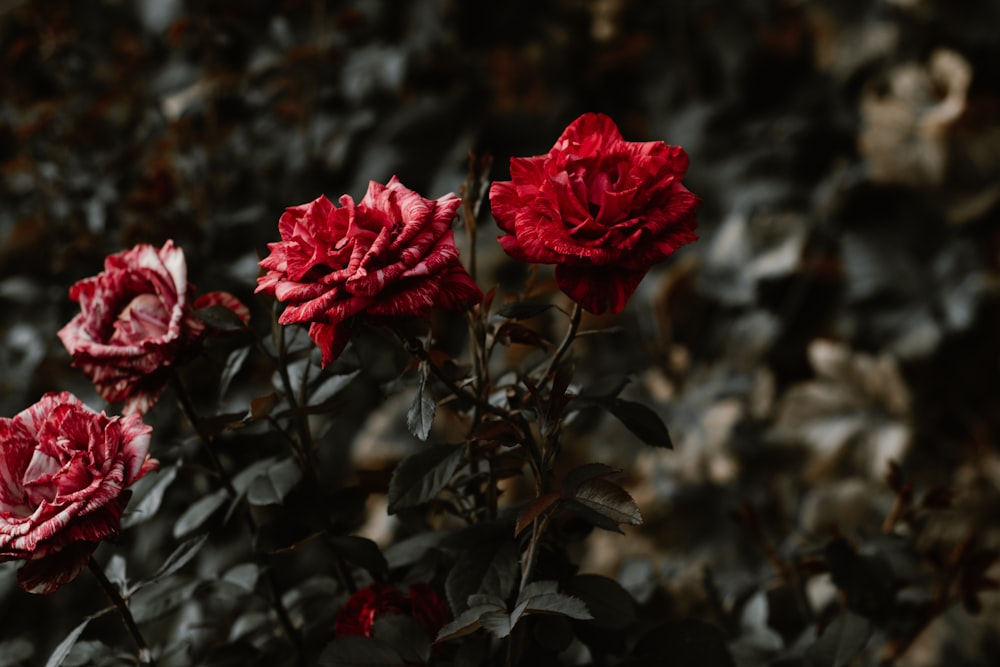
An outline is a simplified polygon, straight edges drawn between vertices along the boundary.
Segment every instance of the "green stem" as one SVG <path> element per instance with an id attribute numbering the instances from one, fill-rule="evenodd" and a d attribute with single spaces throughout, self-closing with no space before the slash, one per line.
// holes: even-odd
<path id="1" fill-rule="evenodd" d="M 213 446 L 213 439 L 204 429 L 183 383 L 175 368 L 171 377 L 171 383 L 183 413 L 198 436 L 217 476 L 222 483 L 229 497 L 235 498 L 237 494 L 231 480 Z"/>
<path id="2" fill-rule="evenodd" d="M 539 545 L 550 520 L 555 513 L 554 511 L 548 511 L 543 517 L 536 519 L 532 525 L 532 532 L 522 572 L 521 580 L 519 588 L 519 592 L 523 591 L 525 587 L 529 584 L 533 575 L 537 560 Z"/>
<path id="3" fill-rule="evenodd" d="M 205 431 L 181 380 L 175 371 L 172 380 L 182 410 L 198 436 L 208 454 L 217 475 L 230 498 L 236 499 L 238 495 L 231 478 L 215 452 L 211 436 Z M 291 620 L 282 600 L 273 572 L 269 566 L 269 558 L 264 554 L 257 554 L 258 558 L 264 560 L 261 564 L 265 572 L 273 607 L 285 634 L 296 650 L 298 663 L 303 667 L 307 665 L 302 641 Z M 259 528 L 249 509 L 244 504 L 242 513 L 255 546 Z"/>
<path id="4" fill-rule="evenodd" d="M 285 393 L 292 409 L 295 414 L 295 423 L 299 435 L 301 447 L 305 454 L 303 460 L 307 463 L 306 468 L 314 479 L 316 474 L 314 445 L 308 420 L 308 415 L 299 409 L 299 403 L 293 390 L 287 367 L 287 349 L 285 343 L 285 327 L 278 322 L 276 301 L 272 322 L 272 334 L 276 345 L 277 355 L 276 363 Z"/>
<path id="5" fill-rule="evenodd" d="M 103 570 L 92 556 L 88 564 L 89 568 L 116 608 L 139 650 L 139 659 L 141 664 L 155 667 L 155 662 L 146 641 L 142 635 L 128 606 L 115 585 L 108 579 Z"/>
<path id="6" fill-rule="evenodd" d="M 273 570 L 267 562 L 263 568 L 272 600 L 272 604 L 284 632 L 296 651 L 298 664 L 302 667 L 306 667 L 308 663 L 305 657 L 305 650 L 301 636 L 295 629 L 288 612 L 281 597 L 280 590 Z"/>
<path id="7" fill-rule="evenodd" d="M 497 416 L 523 430 L 523 426 L 505 409 L 492 405 L 485 400 L 461 387 L 430 359 L 429 355 L 420 340 L 413 336 L 399 332 L 397 332 L 404 344 L 406 350 L 419 361 L 426 363 L 430 371 L 458 397 L 470 403 L 484 412 Z"/>
<path id="8" fill-rule="evenodd" d="M 570 324 L 565 336 L 559 347 L 556 351 L 547 368 L 545 374 L 546 376 L 552 373 L 562 358 L 567 352 L 571 346 L 577 334 L 582 317 L 582 307 L 578 304 L 574 304 L 574 308 L 570 320 Z"/>

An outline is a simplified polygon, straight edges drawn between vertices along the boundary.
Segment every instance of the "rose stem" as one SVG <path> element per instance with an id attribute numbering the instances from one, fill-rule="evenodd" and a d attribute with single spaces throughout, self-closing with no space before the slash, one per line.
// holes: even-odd
<path id="1" fill-rule="evenodd" d="M 305 453 L 304 459 L 306 471 L 315 482 L 317 473 L 314 462 L 315 452 L 308 420 L 308 415 L 299 409 L 299 403 L 293 390 L 287 367 L 287 348 L 285 342 L 285 327 L 278 322 L 277 311 L 277 301 L 272 312 L 272 337 L 275 341 L 277 352 L 276 363 L 283 387 L 291 408 L 295 415 L 295 423 L 299 434 L 301 446 Z"/>
<path id="2" fill-rule="evenodd" d="M 540 542 L 549 521 L 555 513 L 550 511 L 543 517 L 536 518 L 532 526 L 532 530 L 519 587 L 519 596 L 530 582 L 537 562 L 537 556 Z M 514 627 L 508 638 L 506 663 L 509 667 L 513 667 L 515 657 L 524 629 L 518 630 Z"/>
<path id="3" fill-rule="evenodd" d="M 218 477 L 222 483 L 229 497 L 235 499 L 239 497 L 229 475 L 214 450 L 211 436 L 206 433 L 178 374 L 174 371 L 172 378 L 173 386 L 182 410 L 194 429 L 209 455 Z M 258 553 L 257 558 L 261 560 L 272 599 L 272 605 L 286 635 L 295 647 L 300 665 L 307 665 L 301 638 L 294 628 L 287 610 L 283 604 L 274 574 L 268 562 L 268 554 Z M 251 513 L 244 508 L 243 514 L 255 543 L 258 532 L 258 526 Z"/>
<path id="4" fill-rule="evenodd" d="M 459 386 L 440 368 L 434 363 L 420 341 L 416 337 L 397 332 L 404 343 L 406 350 L 419 361 L 426 362 L 431 372 L 458 397 L 471 403 L 476 407 L 487 413 L 493 414 L 513 424 L 519 428 L 522 426 L 516 419 L 505 410 L 489 403 Z"/>
<path id="5" fill-rule="evenodd" d="M 224 486 L 228 495 L 233 498 L 238 496 L 229 476 L 214 449 L 211 436 L 206 433 L 196 412 L 184 385 L 175 369 L 172 369 L 171 382 L 183 412 L 203 444 L 216 474 Z"/>
<path id="6" fill-rule="evenodd" d="M 139 659 L 142 664 L 155 667 L 155 662 L 144 638 L 141 633 L 127 604 L 113 583 L 108 579 L 100 565 L 91 557 L 88 564 L 91 571 L 112 602 L 118 610 L 122 619 L 135 642 L 139 650 Z"/>
<path id="7" fill-rule="evenodd" d="M 551 374 L 558 364 L 561 359 L 569 349 L 575 339 L 582 317 L 582 307 L 577 303 L 574 307 L 571 317 L 570 324 L 565 336 L 559 347 L 556 351 L 546 370 L 545 375 Z"/>
<path id="8" fill-rule="evenodd" d="M 476 254 L 476 239 L 477 235 L 476 210 L 478 204 L 474 202 L 474 198 L 479 194 L 474 192 L 474 187 L 477 181 L 476 166 L 476 157 L 470 153 L 468 172 L 461 189 L 462 201 L 462 218 L 466 231 L 469 247 L 468 272 L 473 282 L 476 282 L 477 265 Z"/>
<path id="9" fill-rule="evenodd" d="M 433 362 L 420 340 L 412 336 L 397 330 L 397 334 L 403 342 L 406 349 L 411 354 L 419 361 L 426 363 L 431 372 L 442 382 L 458 397 L 471 403 L 479 410 L 486 413 L 492 414 L 511 424 L 517 428 L 530 452 L 529 462 L 531 466 L 535 477 L 536 487 L 539 496 L 544 485 L 542 477 L 543 473 L 540 468 L 542 460 L 541 453 L 530 428 L 521 415 L 515 416 L 505 409 L 492 405 L 484 399 L 460 387 L 440 368 Z"/>

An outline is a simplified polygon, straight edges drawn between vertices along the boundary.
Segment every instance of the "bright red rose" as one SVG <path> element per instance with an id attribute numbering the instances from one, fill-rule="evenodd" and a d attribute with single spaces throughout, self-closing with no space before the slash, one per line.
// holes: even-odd
<path id="1" fill-rule="evenodd" d="M 323 195 L 309 204 L 288 208 L 278 221 L 282 242 L 269 244 L 270 254 L 259 263 L 268 272 L 258 279 L 257 292 L 266 292 L 287 304 L 280 318 L 281 324 L 310 323 L 309 334 L 322 351 L 324 366 L 340 355 L 350 338 L 350 321 L 357 317 L 376 322 L 405 317 L 424 317 L 434 307 L 459 310 L 481 301 L 482 294 L 460 263 L 451 228 L 460 200 L 453 193 L 430 201 L 404 186 L 394 176 L 385 186 L 372 181 L 363 200 L 357 205 L 349 195 L 341 196 L 339 209 Z"/>
<path id="2" fill-rule="evenodd" d="M 682 148 L 659 142 L 624 142 L 614 122 L 605 115 L 588 113 L 571 122 L 547 155 L 510 159 L 511 181 L 494 182 L 489 196 L 494 217 L 505 235 L 498 238 L 506 253 L 521 262 L 555 264 L 555 277 L 560 288 L 582 307 L 593 313 L 620 312 L 649 269 L 671 255 L 679 247 L 697 239 L 695 212 L 701 201 L 680 183 L 688 167 L 688 157 Z"/>
<path id="3" fill-rule="evenodd" d="M 250 317 L 247 308 L 231 294 L 213 291 L 194 300 L 194 288 L 187 281 L 187 270 L 183 251 L 168 240 L 160 250 L 144 243 L 105 259 L 104 273 L 79 281 L 71 287 L 70 298 L 80 304 L 82 311 L 57 333 L 77 366 L 92 380 L 101 396 L 110 402 L 125 402 L 124 411 L 145 413 L 156 401 L 169 381 L 170 370 L 205 332 L 206 324 L 194 315 L 194 310 L 216 306 L 229 308 L 246 323 Z"/>
<path id="4" fill-rule="evenodd" d="M 359 590 L 352 595 L 338 613 L 335 623 L 335 632 L 337 636 L 372 636 L 374 622 L 380 616 L 402 614 L 411 616 L 420 624 L 432 639 L 436 637 L 439 629 L 451 620 L 451 613 L 448 604 L 431 586 L 422 583 L 412 584 L 406 597 L 396 588 L 389 584 L 377 583 Z"/>
<path id="5" fill-rule="evenodd" d="M 92 411 L 69 392 L 44 395 L 40 401 L 12 418 L 0 418 L 0 561 L 25 560 L 17 575 L 20 586 L 30 593 L 49 593 L 75 578 L 85 567 L 101 539 L 118 534 L 120 519 L 131 493 L 126 488 L 159 465 L 148 456 L 151 428 L 143 424 L 138 414 L 114 418 Z"/>

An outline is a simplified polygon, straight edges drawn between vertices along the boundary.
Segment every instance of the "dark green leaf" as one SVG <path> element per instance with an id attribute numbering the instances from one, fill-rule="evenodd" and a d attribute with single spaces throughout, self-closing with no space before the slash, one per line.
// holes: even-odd
<path id="1" fill-rule="evenodd" d="M 502 306 L 497 310 L 497 314 L 505 318 L 516 320 L 523 320 L 535 317 L 543 313 L 553 307 L 552 304 L 535 302 L 512 302 Z"/>
<path id="2" fill-rule="evenodd" d="M 659 415 L 645 404 L 618 398 L 608 405 L 611 413 L 617 418 L 635 435 L 646 444 L 657 447 L 672 449 L 673 445 L 669 432 Z"/>
<path id="3" fill-rule="evenodd" d="M 495 595 L 483 593 L 478 593 L 469 596 L 470 607 L 488 607 L 494 609 L 506 609 L 505 601 L 501 598 Z"/>
<path id="4" fill-rule="evenodd" d="M 228 643 L 227 648 L 232 646 L 232 642 L 244 639 L 252 642 L 254 635 L 267 634 L 273 629 L 274 618 L 263 610 L 251 608 L 247 611 L 241 613 L 232 623 L 229 629 Z"/>
<path id="5" fill-rule="evenodd" d="M 398 652 L 380 640 L 366 637 L 346 636 L 334 640 L 321 654 L 318 659 L 318 666 L 323 667 L 388 667 L 401 666 L 406 664 Z"/>
<path id="6" fill-rule="evenodd" d="M 166 577 L 176 572 L 193 559 L 204 545 L 208 538 L 208 534 L 203 535 L 191 538 L 179 545 L 167 558 L 159 570 L 147 581 L 152 582 Z"/>
<path id="7" fill-rule="evenodd" d="M 623 389 L 630 383 L 631 377 L 611 374 L 603 376 L 583 388 L 577 398 L 581 401 L 605 403 L 609 400 L 617 398 Z"/>
<path id="8" fill-rule="evenodd" d="M 517 548 L 517 543 L 512 540 L 502 544 L 494 553 L 482 577 L 479 592 L 485 593 L 506 599 L 513 589 L 520 573 L 520 555 Z"/>
<path id="9" fill-rule="evenodd" d="M 512 343 L 550 349 L 554 347 L 551 342 L 547 340 L 538 333 L 526 326 L 516 322 L 506 322 L 497 329 L 494 335 L 498 342 L 504 345 L 508 345 Z"/>
<path id="10" fill-rule="evenodd" d="M 254 563 L 241 563 L 229 569 L 222 575 L 221 579 L 226 582 L 231 583 L 248 592 L 252 592 L 256 585 L 260 572 L 260 567 Z"/>
<path id="11" fill-rule="evenodd" d="M 565 588 L 568 593 L 582 600 L 593 617 L 593 623 L 600 627 L 610 629 L 623 629 L 636 620 L 636 606 L 632 596 L 615 580 L 595 574 L 585 574 L 573 577 Z"/>
<path id="12" fill-rule="evenodd" d="M 642 521 L 641 513 L 631 496 L 619 485 L 604 478 L 597 477 L 587 480 L 580 484 L 573 493 L 573 499 L 585 507 L 618 524 L 640 525 Z"/>
<path id="13" fill-rule="evenodd" d="M 457 615 L 454 620 L 441 628 L 434 643 L 440 643 L 464 636 L 474 632 L 483 626 L 479 618 L 484 614 L 505 611 L 493 604 L 474 606 Z"/>
<path id="14" fill-rule="evenodd" d="M 389 567 L 385 557 L 375 542 L 367 538 L 348 535 L 335 535 L 328 538 L 327 542 L 332 549 L 346 560 L 365 569 L 377 578 L 385 575 L 388 571 Z"/>
<path id="15" fill-rule="evenodd" d="M 569 511 L 574 513 L 579 517 L 595 527 L 625 535 L 619 523 L 595 511 L 589 507 L 570 498 L 560 506 L 560 510 Z"/>
<path id="16" fill-rule="evenodd" d="M 215 305 L 200 309 L 194 311 L 195 316 L 210 326 L 221 331 L 236 331 L 245 329 L 247 327 L 237 314 L 227 307 L 220 305 Z"/>
<path id="17" fill-rule="evenodd" d="M 479 620 L 483 628 L 487 630 L 490 634 L 499 639 L 503 639 L 509 635 L 513 627 L 513 623 L 510 614 L 505 610 L 496 610 L 492 611 L 487 611 L 481 614 Z"/>
<path id="18" fill-rule="evenodd" d="M 517 602 L 519 604 L 531 597 L 558 592 L 558 582 L 551 580 L 538 580 L 528 584 L 520 591 Z"/>
<path id="19" fill-rule="evenodd" d="M 373 637 L 391 646 L 407 664 L 424 664 L 429 660 L 431 653 L 431 638 L 427 635 L 427 631 L 412 617 L 404 614 L 393 614 L 377 617 L 373 625 Z"/>
<path id="20" fill-rule="evenodd" d="M 44 667 L 58 667 L 63 664 L 65 659 L 87 626 L 91 619 L 86 618 L 78 625 L 63 639 L 50 656 Z"/>
<path id="21" fill-rule="evenodd" d="M 119 554 L 115 554 L 109 560 L 105 568 L 105 576 L 114 584 L 115 584 L 120 592 L 124 591 L 127 581 L 127 564 L 125 558 Z"/>
<path id="22" fill-rule="evenodd" d="M 545 613 L 565 616 L 579 620 L 589 620 L 593 618 L 585 603 L 579 599 L 562 593 L 555 592 L 529 597 L 521 602 L 525 607 L 524 613 Z"/>
<path id="23" fill-rule="evenodd" d="M 182 514 L 175 523 L 173 529 L 173 536 L 178 539 L 193 533 L 203 526 L 206 521 L 225 504 L 228 497 L 225 489 L 220 489 L 192 503 Z"/>
<path id="24" fill-rule="evenodd" d="M 178 577 L 156 584 L 145 586 L 131 597 L 129 603 L 130 609 L 137 623 L 144 623 L 161 617 L 173 611 L 192 599 L 201 582 L 188 577 Z"/>
<path id="25" fill-rule="evenodd" d="M 134 656 L 124 653 L 119 649 L 115 649 L 98 640 L 83 640 L 77 642 L 62 663 L 64 667 L 88 667 L 92 665 L 126 665 L 134 663 Z"/>
<path id="26" fill-rule="evenodd" d="M 422 558 L 428 551 L 437 547 L 449 534 L 445 531 L 430 531 L 419 533 L 388 545 L 383 552 L 390 570 L 411 566 Z"/>
<path id="27" fill-rule="evenodd" d="M 316 389 L 311 393 L 310 400 L 310 404 L 317 405 L 324 403 L 339 393 L 348 386 L 360 374 L 360 370 L 356 370 L 351 372 L 332 376 L 322 381 Z"/>
<path id="28" fill-rule="evenodd" d="M 464 611 L 470 604 L 470 595 L 483 594 L 505 600 L 511 593 L 519 575 L 519 551 L 517 545 L 513 540 L 508 539 L 502 542 L 485 542 L 482 546 L 461 552 L 453 568 L 449 571 L 445 584 L 446 595 L 454 611 L 459 612 Z"/>
<path id="29" fill-rule="evenodd" d="M 231 352 L 227 358 L 224 368 L 220 376 L 218 394 L 220 400 L 224 398 L 233 380 L 242 368 L 249 354 L 250 350 L 249 346 L 239 348 Z"/>
<path id="30" fill-rule="evenodd" d="M 406 420 L 408 431 L 421 441 L 426 441 L 432 427 L 436 408 L 436 404 L 432 397 L 428 395 L 426 388 L 427 374 L 427 363 L 422 363 L 418 388 L 413 400 L 407 412 Z"/>
<path id="31" fill-rule="evenodd" d="M 264 474 L 259 476 L 250 484 L 247 494 L 247 501 L 254 505 L 260 505 L 279 504 L 301 479 L 302 471 L 295 459 L 288 458 L 277 462 L 269 466 Z"/>
<path id="32" fill-rule="evenodd" d="M 226 513 L 225 520 L 227 522 L 237 508 L 241 506 L 243 496 L 246 494 L 251 484 L 260 476 L 266 474 L 268 468 L 275 464 L 278 460 L 274 457 L 270 457 L 257 461 L 235 475 L 232 479 L 232 485 L 237 494 L 235 498 L 232 498 Z"/>
<path id="33" fill-rule="evenodd" d="M 430 445 L 419 450 L 401 461 L 394 470 L 390 482 L 388 496 L 388 513 L 393 514 L 400 510 L 416 506 L 432 499 L 446 486 L 463 462 L 465 452 L 463 446 L 447 445 Z"/>
<path id="34" fill-rule="evenodd" d="M 623 470 L 600 463 L 595 462 L 581 465 L 567 473 L 563 480 L 562 487 L 564 493 L 571 495 L 575 490 L 579 486 L 585 481 L 596 478 L 612 478 L 621 474 Z"/>
<path id="35" fill-rule="evenodd" d="M 30 641 L 22 637 L 13 639 L 0 641 L 0 667 L 20 667 L 22 663 L 27 661 L 34 655 L 35 651 L 34 647 Z"/>
<path id="36" fill-rule="evenodd" d="M 273 457 L 269 457 L 255 462 L 232 477 L 232 484 L 238 495 L 244 494 L 255 479 L 266 472 L 268 468 L 277 462 L 277 458 Z"/>
<path id="37" fill-rule="evenodd" d="M 873 624 L 862 616 L 849 611 L 843 611 L 833 622 L 829 624 L 816 642 L 806 650 L 805 656 L 811 667 L 842 667 L 849 664 L 858 653 L 865 647 L 873 632 Z"/>
<path id="38" fill-rule="evenodd" d="M 121 524 L 123 530 L 148 520 L 154 516 L 160 507 L 165 491 L 177 476 L 178 466 L 172 466 L 161 470 L 155 475 L 148 475 L 142 479 L 132 488 L 134 492 L 133 500 L 137 501 L 132 504 L 123 517 Z"/>

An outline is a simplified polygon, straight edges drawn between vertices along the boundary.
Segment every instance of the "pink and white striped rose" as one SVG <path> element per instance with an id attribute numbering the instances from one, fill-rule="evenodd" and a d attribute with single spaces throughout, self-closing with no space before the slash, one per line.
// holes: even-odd
<path id="1" fill-rule="evenodd" d="M 169 380 L 170 367 L 179 362 L 205 332 L 207 325 L 194 314 L 194 310 L 221 305 L 231 310 L 246 323 L 249 318 L 248 308 L 232 295 L 224 292 L 211 292 L 194 299 L 194 288 L 187 282 L 187 268 L 183 251 L 168 240 L 160 250 L 146 243 L 106 258 L 103 273 L 81 280 L 70 288 L 70 298 L 80 304 L 81 312 L 57 333 L 74 360 L 73 365 L 79 367 L 95 385 L 102 397 L 113 403 L 124 402 L 124 412 L 145 412 L 156 402 Z"/>
<path id="2" fill-rule="evenodd" d="M 259 278 L 256 292 L 265 292 L 287 304 L 280 318 L 281 324 L 310 323 L 309 334 L 322 351 L 324 366 L 338 357 L 350 339 L 350 321 L 358 317 L 371 321 L 385 321 L 397 318 L 426 316 L 433 307 L 459 310 L 481 301 L 482 293 L 461 265 L 451 226 L 461 200 L 452 193 L 431 201 L 408 189 L 395 176 L 385 185 L 372 181 L 363 200 L 357 205 L 349 195 L 341 196 L 339 209 L 324 196 L 306 204 L 288 208 L 278 221 L 282 241 L 269 244 L 270 254 L 259 263 L 268 272 Z"/>
<path id="3" fill-rule="evenodd" d="M 25 560 L 17 575 L 20 586 L 31 593 L 51 593 L 82 572 L 100 541 L 119 532 L 120 519 L 132 492 L 126 488 L 159 465 L 149 454 L 151 428 L 143 423 L 138 414 L 115 418 L 91 410 L 69 392 L 45 394 L 41 400 L 12 418 L 0 418 L 0 561 Z"/>

